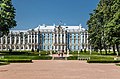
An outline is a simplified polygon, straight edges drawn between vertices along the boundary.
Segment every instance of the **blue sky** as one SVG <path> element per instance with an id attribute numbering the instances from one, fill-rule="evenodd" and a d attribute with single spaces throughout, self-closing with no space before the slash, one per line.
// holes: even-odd
<path id="1" fill-rule="evenodd" d="M 60 21 L 61 21 L 67 25 L 76 25 L 83 24 L 81 25 L 85 28 L 87 28 L 87 27 L 86 23 L 89 18 L 89 13 L 91 13 L 96 7 L 99 1 L 100 0 L 12 0 L 14 6 L 16 10 L 16 16 L 17 26 L 13 29 L 27 29 L 34 28 L 41 24 L 51 25 L 56 24 L 58 25 Z"/>

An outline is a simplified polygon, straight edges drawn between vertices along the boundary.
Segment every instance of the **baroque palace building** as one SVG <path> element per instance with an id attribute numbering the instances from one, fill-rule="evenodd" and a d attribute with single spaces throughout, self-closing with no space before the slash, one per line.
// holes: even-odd
<path id="1" fill-rule="evenodd" d="M 0 38 L 0 51 L 5 51 L 11 49 L 15 51 L 22 50 L 33 50 L 31 49 L 37 50 L 37 49 L 41 50 L 50 51 L 50 50 L 55 51 L 59 51 L 66 52 L 67 50 L 72 51 L 77 51 L 83 49 L 89 50 L 87 49 L 89 49 L 88 40 L 88 33 L 84 28 L 83 29 L 81 25 L 77 26 L 64 26 L 60 25 L 46 26 L 44 23 L 43 25 L 39 25 L 38 27 L 34 29 L 24 30 L 10 30 L 10 34 L 9 32 L 8 36 L 4 36 Z"/>

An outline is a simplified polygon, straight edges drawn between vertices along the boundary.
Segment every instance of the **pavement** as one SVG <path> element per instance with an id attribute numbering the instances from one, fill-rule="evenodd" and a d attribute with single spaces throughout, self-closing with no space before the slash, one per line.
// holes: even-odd
<path id="1" fill-rule="evenodd" d="M 85 62 L 87 61 L 70 60 L 34 60 L 33 63 L 12 63 L 9 65 L 0 66 L 0 79 L 120 79 L 120 66 L 116 66 L 115 64 L 90 64 Z"/>

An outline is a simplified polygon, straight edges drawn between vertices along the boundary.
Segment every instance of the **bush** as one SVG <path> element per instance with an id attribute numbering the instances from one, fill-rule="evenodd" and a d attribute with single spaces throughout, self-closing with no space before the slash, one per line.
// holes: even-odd
<path id="1" fill-rule="evenodd" d="M 9 52 L 10 55 L 19 55 L 28 54 L 28 52 L 23 52 L 15 51 L 13 52 Z"/>
<path id="2" fill-rule="evenodd" d="M 78 58 L 78 56 L 71 56 L 66 59 L 70 60 L 77 60 Z"/>
<path id="3" fill-rule="evenodd" d="M 13 52 L 5 51 L 1 51 L 1 53 L 0 51 L 1 55 L 21 55 L 26 54 L 27 56 L 28 52 L 29 51 L 11 51 Z"/>
<path id="4" fill-rule="evenodd" d="M 53 58 L 49 56 L 46 56 L 42 55 L 44 56 L 6 56 L 3 58 L 8 59 L 25 59 L 38 60 L 51 60 Z"/>
<path id="5" fill-rule="evenodd" d="M 118 66 L 120 66 L 120 64 L 115 64 Z"/>
<path id="6" fill-rule="evenodd" d="M 0 59 L 0 62 L 4 62 L 15 63 L 28 63 L 33 61 L 30 59 Z"/>
<path id="7" fill-rule="evenodd" d="M 40 51 L 40 54 L 43 55 L 49 55 L 51 53 L 48 51 Z"/>
<path id="8" fill-rule="evenodd" d="M 7 65 L 11 63 L 5 62 L 0 62 L 0 65 Z"/>
<path id="9" fill-rule="evenodd" d="M 87 63 L 119 63 L 120 61 L 120 60 L 87 60 Z"/>
<path id="10" fill-rule="evenodd" d="M 99 56 L 93 56 L 95 55 L 92 56 L 91 54 L 90 58 L 93 60 L 97 60 L 95 59 L 100 60 L 100 59 L 105 60 L 113 60 L 114 58 L 115 57 L 107 56 L 101 56 L 97 55 Z"/>
<path id="11" fill-rule="evenodd" d="M 53 58 L 50 56 L 36 56 L 31 59 L 35 60 L 51 60 Z"/>

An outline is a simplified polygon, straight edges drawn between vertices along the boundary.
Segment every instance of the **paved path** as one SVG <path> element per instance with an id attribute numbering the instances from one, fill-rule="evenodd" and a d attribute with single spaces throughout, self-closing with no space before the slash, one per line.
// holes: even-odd
<path id="1" fill-rule="evenodd" d="M 120 67 L 115 65 L 116 64 L 89 64 L 84 61 L 80 61 L 74 60 L 75 61 L 67 60 L 69 61 L 63 60 L 39 60 L 34 61 L 34 63 L 13 63 L 9 65 L 1 66 L 0 67 L 0 79 L 120 79 Z"/>

